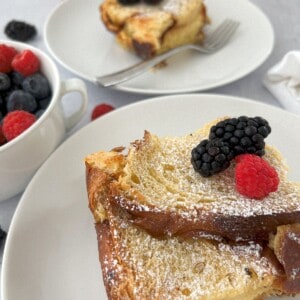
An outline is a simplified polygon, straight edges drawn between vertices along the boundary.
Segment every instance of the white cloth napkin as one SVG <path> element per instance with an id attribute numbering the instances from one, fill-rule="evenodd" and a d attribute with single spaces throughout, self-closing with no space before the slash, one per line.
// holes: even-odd
<path id="1" fill-rule="evenodd" d="M 285 109 L 291 112 L 300 114 L 300 51 L 291 51 L 286 54 L 281 61 L 280 61 L 268 71 L 264 79 L 264 84 L 271 93 L 275 96 Z"/>

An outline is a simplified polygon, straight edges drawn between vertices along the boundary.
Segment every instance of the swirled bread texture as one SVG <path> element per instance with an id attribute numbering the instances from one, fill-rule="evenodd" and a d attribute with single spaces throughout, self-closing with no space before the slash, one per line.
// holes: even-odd
<path id="1" fill-rule="evenodd" d="M 227 170 L 208 178 L 204 178 L 193 169 L 191 162 L 191 151 L 201 140 L 206 138 L 212 123 L 193 133 L 182 137 L 159 137 L 146 131 L 143 139 L 134 142 L 130 145 L 127 155 L 117 151 L 107 152 L 103 151 L 90 155 L 86 160 L 88 165 L 92 166 L 105 176 L 109 177 L 110 182 L 107 188 L 112 200 L 129 214 L 133 223 L 147 231 L 152 235 L 158 237 L 183 235 L 194 236 L 212 235 L 221 236 L 227 239 L 236 241 L 259 240 L 268 240 L 270 233 L 276 232 L 277 226 L 296 223 L 300 223 L 300 185 L 287 179 L 288 168 L 282 155 L 273 147 L 267 145 L 264 158 L 277 170 L 280 178 L 280 184 L 278 190 L 270 194 L 261 201 L 247 198 L 238 193 L 235 188 L 234 175 L 235 162 L 233 161 Z M 104 218 L 99 207 L 99 212 L 95 209 L 95 217 Z"/>
<path id="2" fill-rule="evenodd" d="M 170 49 L 181 45 L 190 43 L 201 42 L 204 37 L 203 28 L 208 21 L 206 12 L 206 8 L 202 0 L 163 0 L 160 4 L 156 5 L 139 4 L 133 5 L 122 5 L 116 0 L 105 0 L 100 6 L 101 19 L 108 30 L 116 34 L 116 39 L 124 48 L 134 52 L 139 56 L 144 59 L 160 54 Z"/>
<path id="3" fill-rule="evenodd" d="M 232 172 L 230 168 L 223 173 L 211 178 L 202 178 L 191 168 L 190 157 L 191 149 L 202 139 L 206 138 L 211 125 L 216 121 L 191 134 L 181 137 L 159 137 L 146 132 L 144 138 L 133 142 L 130 146 L 128 154 L 123 154 L 124 148 L 119 147 L 109 151 L 100 151 L 85 158 L 87 189 L 90 209 L 94 217 L 98 241 L 99 255 L 105 287 L 110 300 L 128 299 L 239 300 L 261 300 L 271 295 L 294 295 L 300 292 L 300 225 L 296 224 L 298 212 L 299 186 L 286 180 L 287 166 L 282 162 L 283 158 L 275 148 L 267 146 L 265 158 L 276 168 L 281 180 L 281 188 L 262 202 L 244 198 L 235 192 L 232 185 Z M 188 220 L 201 212 L 205 207 L 206 213 L 197 225 L 200 229 L 190 231 Z M 249 237 L 260 237 L 268 233 L 268 238 L 251 241 Z M 271 226 L 262 225 L 269 217 L 274 219 Z M 224 221 L 231 222 L 233 228 L 221 227 Z M 241 220 L 249 226 L 244 229 L 238 224 Z M 282 197 L 288 201 L 288 205 L 281 202 Z M 219 218 L 219 224 L 215 222 L 216 214 Z M 182 232 L 177 233 L 175 229 L 180 228 Z M 262 234 L 257 228 L 262 228 Z M 289 221 L 288 225 L 281 224 Z"/>

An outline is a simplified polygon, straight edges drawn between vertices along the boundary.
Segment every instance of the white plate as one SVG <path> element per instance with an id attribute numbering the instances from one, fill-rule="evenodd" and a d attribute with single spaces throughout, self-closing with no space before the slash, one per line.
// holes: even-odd
<path id="1" fill-rule="evenodd" d="M 224 1 L 216 0 L 205 0 L 212 23 L 209 27 L 213 30 L 224 18 L 232 18 L 240 21 L 241 25 L 229 44 L 217 53 L 213 55 L 202 55 L 192 51 L 184 52 L 169 60 L 167 67 L 145 73 L 141 76 L 116 87 L 118 89 L 130 92 L 153 94 L 160 94 L 183 93 L 206 90 L 229 83 L 246 75 L 258 67 L 266 59 L 273 49 L 274 36 L 272 27 L 266 16 L 255 6 L 247 0 L 228 0 Z M 123 69 L 139 61 L 134 55 L 124 50 L 115 42 L 113 34 L 107 31 L 100 20 L 98 9 L 100 0 L 68 0 L 61 3 L 50 15 L 45 25 L 45 40 L 50 53 L 66 68 L 87 80 L 94 81 L 96 75 L 102 75 Z"/>
<path id="2" fill-rule="evenodd" d="M 26 190 L 15 213 L 10 229 L 4 253 L 3 267 L 2 300 L 64 300 L 68 299 L 77 300 L 87 299 L 92 300 L 106 299 L 101 277 L 96 238 L 91 214 L 88 208 L 88 202 L 85 187 L 85 170 L 83 159 L 86 155 L 101 149 L 108 150 L 116 146 L 127 145 L 131 141 L 141 137 L 145 129 L 160 135 L 182 135 L 193 131 L 215 118 L 226 115 L 236 116 L 245 114 L 251 116 L 260 115 L 268 119 L 272 127 L 272 132 L 267 143 L 276 145 L 291 164 L 290 177 L 300 181 L 300 139 L 296 139 L 300 125 L 300 117 L 276 108 L 245 99 L 214 95 L 195 95 L 176 95 L 147 100 L 121 108 L 91 123 L 70 138 L 54 152 L 36 174 Z"/>

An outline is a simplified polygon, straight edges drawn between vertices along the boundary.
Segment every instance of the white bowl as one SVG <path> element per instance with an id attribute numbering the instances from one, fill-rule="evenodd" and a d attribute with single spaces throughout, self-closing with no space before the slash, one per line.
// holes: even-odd
<path id="1" fill-rule="evenodd" d="M 57 67 L 51 58 L 42 51 L 27 44 L 4 40 L 0 40 L 0 44 L 5 44 L 13 47 L 19 51 L 26 49 L 33 51 L 37 56 L 41 63 L 41 72 L 48 78 L 52 91 L 52 98 L 46 110 L 40 118 L 30 127 L 16 138 L 1 146 L 0 147 L 0 201 L 7 199 L 23 191 L 36 171 L 52 152 L 61 142 L 64 138 L 67 131 L 74 127 L 82 117 L 86 109 L 88 101 L 86 87 L 82 80 L 75 78 L 69 79 L 65 81 L 61 81 Z M 65 93 L 78 91 L 81 95 L 81 104 L 77 111 L 72 115 L 67 118 L 64 114 L 61 102 L 62 97 Z"/>

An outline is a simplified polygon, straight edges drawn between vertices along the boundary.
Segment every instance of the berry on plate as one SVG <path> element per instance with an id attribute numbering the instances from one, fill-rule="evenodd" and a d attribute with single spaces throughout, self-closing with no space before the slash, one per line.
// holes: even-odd
<path id="1" fill-rule="evenodd" d="M 32 114 L 28 112 L 20 110 L 16 110 L 7 114 L 3 120 L 3 124 L 2 128 L 5 138 L 9 141 L 15 138 L 25 131 L 28 128 L 36 121 L 36 117 Z"/>
<path id="2" fill-rule="evenodd" d="M 234 156 L 234 154 L 230 147 L 220 139 L 209 140 L 205 139 L 200 142 L 200 144 L 195 147 L 192 151 L 191 156 L 192 154 L 191 162 L 195 170 L 200 173 L 204 177 L 208 177 L 220 172 L 224 170 L 229 167 L 230 163 Z"/>
<path id="3" fill-rule="evenodd" d="M 118 0 L 119 3 L 123 5 L 132 5 L 136 4 L 140 2 L 140 0 Z"/>
<path id="4" fill-rule="evenodd" d="M 91 120 L 94 120 L 99 117 L 115 109 L 114 108 L 114 107 L 108 104 L 104 103 L 103 103 L 94 107 L 94 108 L 91 115 Z"/>
<path id="5" fill-rule="evenodd" d="M 33 74 L 39 71 L 40 66 L 40 62 L 37 56 L 30 50 L 24 50 L 19 53 L 13 58 L 12 63 L 13 70 L 18 72 L 22 74 L 24 76 L 28 76 Z"/>
<path id="6" fill-rule="evenodd" d="M 254 199 L 260 200 L 267 196 L 272 192 L 274 192 L 278 189 L 279 181 L 280 181 L 278 175 L 276 171 L 267 161 L 260 157 L 256 155 L 250 154 L 243 154 L 236 157 L 235 182 L 237 191 L 241 194 L 247 197 Z"/>
<path id="7" fill-rule="evenodd" d="M 1 247 L 5 240 L 7 234 L 1 227 L 0 225 L 0 247 Z"/>
<path id="8" fill-rule="evenodd" d="M 13 20 L 9 22 L 8 22 L 6 26 L 5 27 L 5 34 L 10 38 L 14 40 L 21 41 L 27 41 L 31 39 L 35 36 L 37 32 L 35 27 L 32 25 L 22 21 Z"/>
<path id="9" fill-rule="evenodd" d="M 264 148 L 265 146 L 264 138 L 266 138 L 271 133 L 271 128 L 266 120 L 260 117 L 255 117 L 253 118 L 245 116 L 241 116 L 237 118 L 232 118 L 221 121 L 211 128 L 210 132 L 209 139 L 219 138 L 228 143 L 235 153 L 237 155 L 244 153 L 251 153 L 255 154 L 259 156 L 263 156 L 265 152 Z"/>
<path id="10" fill-rule="evenodd" d="M 191 156 L 191 162 L 195 171 L 199 173 L 204 177 L 209 177 L 224 170 L 230 166 L 230 161 L 235 157 L 241 154 L 247 153 L 262 156 L 265 154 L 265 143 L 264 139 L 270 134 L 271 128 L 268 122 L 261 117 L 253 117 L 241 116 L 237 118 L 230 118 L 222 120 L 215 125 L 211 127 L 208 139 L 203 141 L 192 150 Z"/>

